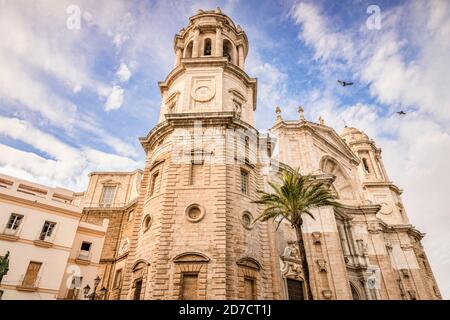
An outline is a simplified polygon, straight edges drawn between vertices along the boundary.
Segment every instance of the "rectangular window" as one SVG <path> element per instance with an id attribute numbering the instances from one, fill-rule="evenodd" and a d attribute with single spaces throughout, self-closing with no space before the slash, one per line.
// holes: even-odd
<path id="1" fill-rule="evenodd" d="M 249 136 L 245 137 L 245 163 L 248 164 L 250 163 L 250 146 L 249 137 L 247 137 Z"/>
<path id="2" fill-rule="evenodd" d="M 244 299 L 249 300 L 256 300 L 255 280 L 256 279 L 249 278 L 245 278 L 244 281 Z"/>
<path id="3" fill-rule="evenodd" d="M 43 241 L 48 241 L 52 235 L 53 233 L 53 231 L 56 225 L 56 223 L 48 221 L 45 221 L 44 225 L 40 234 L 40 235 L 39 239 Z"/>
<path id="4" fill-rule="evenodd" d="M 201 184 L 203 180 L 203 163 L 196 163 L 192 162 L 191 167 L 191 171 L 190 184 L 192 185 Z"/>
<path id="5" fill-rule="evenodd" d="M 149 196 L 153 195 L 156 189 L 156 185 L 158 176 L 159 175 L 159 171 L 157 171 L 152 174 L 150 183 Z"/>
<path id="6" fill-rule="evenodd" d="M 73 276 L 71 284 L 67 292 L 66 299 L 73 300 L 77 300 L 79 299 L 80 289 L 81 289 L 82 277 L 80 276 Z"/>
<path id="7" fill-rule="evenodd" d="M 140 300 L 141 293 L 142 287 L 142 280 L 139 280 L 135 282 L 134 294 L 133 295 L 133 300 Z"/>
<path id="8" fill-rule="evenodd" d="M 2 298 L 4 291 L 2 290 L 0 290 L 0 300 L 2 300 Z"/>
<path id="9" fill-rule="evenodd" d="M 116 188 L 116 186 L 104 186 L 102 192 L 102 194 L 100 204 L 104 206 L 110 206 L 113 204 Z"/>
<path id="10" fill-rule="evenodd" d="M 181 299 L 182 300 L 197 300 L 198 294 L 197 296 L 198 284 L 198 274 L 183 274 L 182 277 Z"/>
<path id="11" fill-rule="evenodd" d="M 33 288 L 37 286 L 37 282 L 39 271 L 43 263 L 39 262 L 30 261 L 25 275 L 22 282 L 22 286 L 27 287 L 33 287 Z"/>
<path id="12" fill-rule="evenodd" d="M 114 287 L 112 288 L 119 288 L 121 284 L 122 276 L 122 269 L 118 269 L 115 274 L 114 283 Z"/>
<path id="13" fill-rule="evenodd" d="M 241 191 L 246 194 L 248 194 L 248 172 L 241 170 Z"/>
<path id="14" fill-rule="evenodd" d="M 83 241 L 81 245 L 79 256 L 80 259 L 86 259 L 86 261 L 89 257 L 91 246 L 92 244 L 88 242 Z"/>
<path id="15" fill-rule="evenodd" d="M 9 221 L 8 219 L 7 229 L 13 230 L 17 230 L 19 228 L 21 221 L 22 223 L 23 215 L 16 214 L 12 213 L 10 216 Z"/>

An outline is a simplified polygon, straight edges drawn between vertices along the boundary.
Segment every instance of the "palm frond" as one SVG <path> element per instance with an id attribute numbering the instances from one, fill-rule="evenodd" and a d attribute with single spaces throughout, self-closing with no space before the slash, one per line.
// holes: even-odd
<path id="1" fill-rule="evenodd" d="M 324 182 L 315 180 L 311 175 L 302 175 L 298 169 L 287 169 L 282 171 L 280 178 L 280 183 L 272 181 L 268 183 L 271 189 L 271 192 L 262 191 L 258 190 L 259 198 L 252 202 L 264 206 L 263 213 L 253 222 L 260 221 L 264 221 L 281 216 L 277 229 L 284 219 L 288 220 L 292 225 L 304 223 L 300 215 L 307 215 L 314 219 L 314 215 L 311 211 L 311 209 L 325 206 L 340 207 L 340 203 L 336 201 L 336 197 Z"/>

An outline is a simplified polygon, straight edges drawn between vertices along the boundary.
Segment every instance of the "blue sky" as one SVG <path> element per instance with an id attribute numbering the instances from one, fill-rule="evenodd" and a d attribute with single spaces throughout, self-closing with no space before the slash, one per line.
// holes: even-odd
<path id="1" fill-rule="evenodd" d="M 371 136 L 383 150 L 383 159 L 391 179 L 405 190 L 403 198 L 412 223 L 428 234 L 424 242 L 441 289 L 446 297 L 450 297 L 450 242 L 447 198 L 450 175 L 450 40 L 450 2 L 446 1 L 247 1 L 84 1 L 78 0 L 56 1 L 0 1 L 0 155 L 0 172 L 50 185 L 57 185 L 80 191 L 85 187 L 88 173 L 94 170 L 131 170 L 143 166 L 144 154 L 136 138 L 145 135 L 156 123 L 160 105 L 160 96 L 157 81 L 163 80 L 174 63 L 173 37 L 199 8 L 212 9 L 218 6 L 246 31 L 250 42 L 250 50 L 246 65 L 247 74 L 258 79 L 258 102 L 256 120 L 258 129 L 266 130 L 273 124 L 275 106 L 280 105 L 285 119 L 296 119 L 298 106 L 303 104 L 308 119 L 314 121 L 321 115 L 326 123 L 340 132 L 345 124 L 359 128 Z M 374 4 L 381 9 L 380 29 L 367 28 L 368 6 Z M 69 29 L 67 23 L 72 8 L 79 8 L 82 17 L 79 29 Z M 336 79 L 354 81 L 354 86 L 344 88 L 337 86 Z M 402 117 L 395 114 L 400 109 L 409 113 Z"/>

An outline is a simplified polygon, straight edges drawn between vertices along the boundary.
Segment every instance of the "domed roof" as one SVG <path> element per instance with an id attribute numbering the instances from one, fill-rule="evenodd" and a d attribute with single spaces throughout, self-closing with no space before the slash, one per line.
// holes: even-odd
<path id="1" fill-rule="evenodd" d="M 347 143 L 359 141 L 368 141 L 370 140 L 368 136 L 364 132 L 357 129 L 353 127 L 348 127 L 346 126 L 340 135 Z"/>

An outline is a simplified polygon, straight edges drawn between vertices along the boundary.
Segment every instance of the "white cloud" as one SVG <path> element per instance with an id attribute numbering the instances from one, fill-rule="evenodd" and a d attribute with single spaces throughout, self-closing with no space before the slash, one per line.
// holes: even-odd
<path id="1" fill-rule="evenodd" d="M 299 38 L 307 44 L 314 46 L 315 52 L 314 58 L 317 59 L 326 60 L 340 56 L 344 56 L 348 59 L 351 59 L 353 51 L 353 44 L 346 34 L 331 31 L 325 18 L 321 16 L 318 8 L 311 4 L 301 2 L 297 5 L 293 7 L 292 14 L 296 23 L 302 26 L 302 30 L 299 34 Z"/>
<path id="2" fill-rule="evenodd" d="M 85 186 L 87 181 L 89 172 L 103 170 L 131 171 L 142 166 L 142 164 L 132 159 L 114 154 L 108 153 L 85 146 L 71 146 L 63 142 L 54 136 L 39 129 L 25 121 L 13 118 L 0 117 L 0 134 L 22 142 L 49 156 L 49 158 L 27 151 L 20 150 L 0 143 L 0 172 L 52 186 L 57 185 L 79 190 Z"/>
<path id="3" fill-rule="evenodd" d="M 71 159 L 77 157 L 78 152 L 73 148 L 61 142 L 53 136 L 39 130 L 27 122 L 16 118 L 9 118 L 0 116 L 0 135 L 2 134 L 9 137 L 26 143 L 44 152 L 48 155 L 60 159 Z"/>
<path id="4" fill-rule="evenodd" d="M 119 109 L 122 105 L 124 97 L 124 91 L 120 86 L 116 85 L 111 88 L 111 89 L 103 109 L 106 111 L 109 111 Z"/>
<path id="5" fill-rule="evenodd" d="M 130 79 L 131 75 L 131 72 L 127 65 L 125 63 L 121 63 L 116 73 L 116 74 L 121 82 L 126 82 Z"/>

